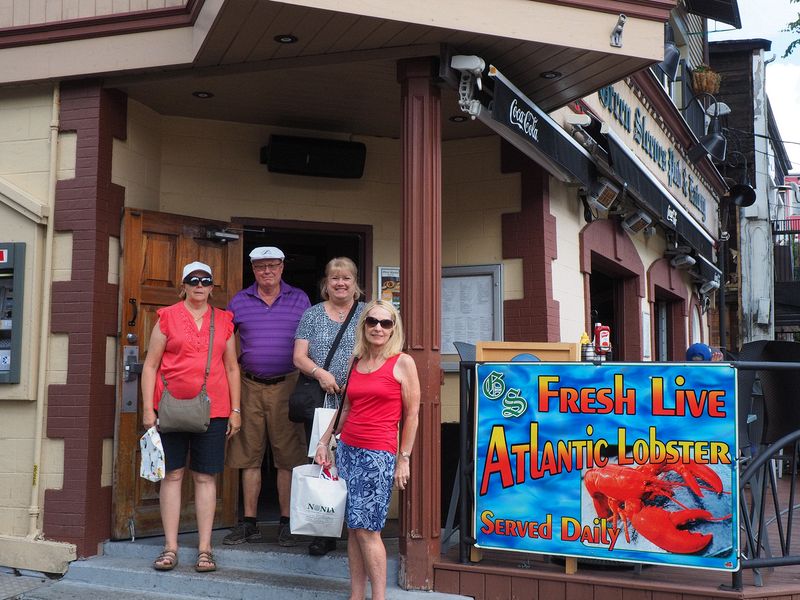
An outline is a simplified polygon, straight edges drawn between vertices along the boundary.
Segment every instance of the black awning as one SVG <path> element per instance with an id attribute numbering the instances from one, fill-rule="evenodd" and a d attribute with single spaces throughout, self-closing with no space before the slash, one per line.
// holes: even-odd
<path id="1" fill-rule="evenodd" d="M 738 29 L 742 27 L 737 0 L 686 0 L 687 10 L 690 13 L 728 24 Z"/>
<path id="2" fill-rule="evenodd" d="M 721 284 L 722 271 L 705 257 L 699 254 L 695 269 L 703 281 L 716 281 Z"/>
<path id="3" fill-rule="evenodd" d="M 646 170 L 635 161 L 615 138 L 608 136 L 610 166 L 621 182 L 627 183 L 627 189 L 638 201 L 643 208 L 656 215 L 661 225 L 666 228 L 675 231 L 681 239 L 709 262 L 713 264 L 713 243 L 708 236 L 677 202 Z"/>
<path id="4" fill-rule="evenodd" d="M 493 100 L 491 106 L 491 119 L 482 111 L 480 117 L 482 121 L 525 154 L 549 171 L 553 176 L 568 183 L 576 183 L 588 187 L 595 178 L 595 166 L 587 152 L 542 110 L 515 87 L 494 68 L 490 68 L 490 76 L 494 79 Z"/>

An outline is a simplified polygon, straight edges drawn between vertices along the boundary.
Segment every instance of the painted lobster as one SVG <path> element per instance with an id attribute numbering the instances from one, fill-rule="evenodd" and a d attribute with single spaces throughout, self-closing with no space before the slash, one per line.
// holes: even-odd
<path id="1" fill-rule="evenodd" d="M 709 466 L 694 463 L 682 464 L 657 463 L 630 467 L 613 464 L 589 469 L 584 476 L 584 484 L 593 501 L 598 517 L 611 519 L 614 527 L 620 519 L 623 524 L 626 541 L 630 543 L 629 524 L 644 537 L 661 548 L 670 552 L 683 554 L 699 552 L 707 547 L 713 539 L 713 535 L 688 531 L 685 527 L 699 521 L 721 520 L 729 517 L 714 518 L 709 511 L 701 509 L 691 509 L 674 498 L 675 487 L 687 487 L 698 496 L 703 496 L 703 489 L 719 494 L 723 492 L 722 480 Z M 662 496 L 681 506 L 682 510 L 668 511 L 662 507 L 644 503 Z M 665 472 L 675 472 L 682 478 L 683 482 L 666 480 L 658 477 Z M 701 487 L 700 481 L 707 483 Z"/>

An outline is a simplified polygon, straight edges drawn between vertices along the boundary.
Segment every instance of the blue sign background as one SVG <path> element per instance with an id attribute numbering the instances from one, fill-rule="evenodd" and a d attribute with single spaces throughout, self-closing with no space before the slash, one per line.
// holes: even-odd
<path id="1" fill-rule="evenodd" d="M 477 366 L 477 388 L 475 458 L 475 538 L 478 547 L 723 570 L 738 569 L 738 480 L 736 468 L 736 370 L 725 364 L 619 364 L 597 365 L 582 363 L 486 363 Z M 671 440 L 682 454 L 700 453 L 699 458 L 713 464 L 695 466 L 690 462 L 681 473 L 674 466 L 653 467 L 646 453 Z M 602 402 L 592 398 L 561 405 L 557 394 L 570 388 L 576 396 L 591 389 L 610 389 Z M 600 506 L 615 506 L 622 513 L 615 525 L 613 517 L 599 518 L 596 505 L 587 486 L 607 493 L 598 500 Z M 613 400 L 624 396 L 630 400 L 616 403 L 627 414 L 602 414 Z M 707 468 L 718 475 L 721 494 L 711 489 Z M 558 443 L 573 444 L 568 455 L 558 459 Z M 577 464 L 576 456 L 598 459 L 604 465 Z M 680 520 L 690 518 L 683 533 L 670 519 Z M 657 384 L 663 383 L 663 401 L 659 401 Z M 692 491 L 685 481 L 700 486 L 699 494 Z M 543 386 L 541 377 L 559 377 Z M 537 453 L 528 451 L 534 437 Z M 628 542 L 622 522 L 628 521 Z M 643 451 L 638 464 L 632 456 Z M 696 401 L 705 391 L 705 403 Z M 711 449 L 721 450 L 716 458 Z"/>

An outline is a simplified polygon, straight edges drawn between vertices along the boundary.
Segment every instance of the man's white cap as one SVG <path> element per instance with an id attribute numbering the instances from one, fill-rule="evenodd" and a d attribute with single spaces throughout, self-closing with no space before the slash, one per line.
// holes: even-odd
<path id="1" fill-rule="evenodd" d="M 198 261 L 194 261 L 184 266 L 183 270 L 182 279 L 185 279 L 187 276 L 196 271 L 200 271 L 204 272 L 213 277 L 211 267 L 204 263 Z"/>
<path id="2" fill-rule="evenodd" d="M 250 252 L 249 256 L 252 262 L 256 260 L 269 259 L 275 259 L 284 260 L 285 256 L 283 252 L 278 247 L 257 247 Z"/>

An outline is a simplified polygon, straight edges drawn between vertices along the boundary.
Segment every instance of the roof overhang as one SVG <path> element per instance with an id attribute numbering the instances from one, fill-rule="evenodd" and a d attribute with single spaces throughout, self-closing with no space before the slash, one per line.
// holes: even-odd
<path id="1" fill-rule="evenodd" d="M 693 14 L 731 25 L 737 29 L 742 27 L 737 0 L 686 0 L 687 10 Z"/>

